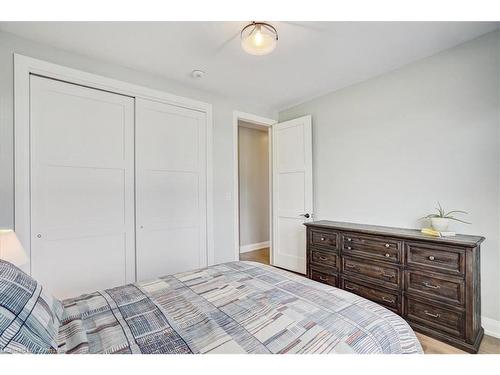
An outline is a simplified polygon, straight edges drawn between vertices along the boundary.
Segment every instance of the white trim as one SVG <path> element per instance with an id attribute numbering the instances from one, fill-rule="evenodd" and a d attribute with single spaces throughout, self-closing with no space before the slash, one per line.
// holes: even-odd
<path id="1" fill-rule="evenodd" d="M 269 218 L 270 216 L 270 236 L 272 232 L 272 181 L 271 177 L 272 173 L 272 148 L 271 127 L 279 121 L 239 111 L 233 111 L 233 196 L 234 208 L 233 206 L 234 223 L 234 227 L 233 231 L 234 235 L 234 260 L 238 262 L 240 253 L 239 234 L 239 185 L 238 140 L 238 121 L 240 120 L 269 128 L 268 129 L 269 138 L 268 145 L 270 173 L 269 185 L 270 209 Z M 270 257 L 272 260 L 272 247 L 270 246 Z"/>
<path id="2" fill-rule="evenodd" d="M 29 113 L 30 109 L 29 94 L 29 74 L 35 74 L 72 83 L 112 92 L 137 98 L 152 100 L 191 109 L 206 113 L 207 129 L 207 145 L 206 149 L 207 171 L 206 189 L 207 195 L 207 253 L 208 265 L 212 265 L 214 260 L 213 207 L 213 159 L 212 155 L 213 133 L 213 113 L 211 104 L 179 96 L 165 92 L 129 83 L 86 72 L 14 53 L 14 155 L 15 167 L 14 226 L 17 234 L 30 258 L 31 252 L 30 223 L 30 188 L 29 177 L 30 165 L 29 156 L 30 152 L 29 139 Z M 30 272 L 31 264 L 28 269 Z"/>
<path id="3" fill-rule="evenodd" d="M 206 228 L 207 232 L 207 262 L 209 266 L 215 264 L 214 232 L 214 224 L 213 181 L 213 113 L 212 106 L 210 103 L 206 110 L 206 122 L 207 120 L 206 139 L 207 142 L 206 147 L 206 193 L 207 195 L 206 200 L 207 204 L 206 211 L 207 224 Z"/>
<path id="4" fill-rule="evenodd" d="M 486 335 L 491 336 L 496 338 L 500 338 L 500 321 L 489 318 L 483 316 L 481 317 L 482 325 L 483 327 Z"/>
<path id="5" fill-rule="evenodd" d="M 240 246 L 240 253 L 244 253 L 253 251 L 261 249 L 270 247 L 270 241 L 266 241 L 264 242 L 256 243 Z"/>

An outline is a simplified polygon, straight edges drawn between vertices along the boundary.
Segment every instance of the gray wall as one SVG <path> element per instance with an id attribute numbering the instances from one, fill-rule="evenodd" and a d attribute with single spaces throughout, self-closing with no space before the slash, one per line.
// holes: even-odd
<path id="1" fill-rule="evenodd" d="M 234 210 L 233 187 L 233 168 L 231 164 L 233 159 L 233 110 L 243 111 L 266 117 L 272 117 L 276 114 L 267 108 L 261 108 L 209 93 L 188 88 L 177 83 L 158 76 L 147 74 L 123 67 L 98 61 L 27 40 L 8 33 L 0 32 L 0 227 L 12 227 L 13 221 L 13 53 L 17 53 L 97 74 L 207 102 L 213 105 L 214 128 L 213 133 L 214 140 L 213 151 L 214 181 L 214 226 L 215 262 L 221 262 L 234 260 L 233 214 Z"/>
<path id="2" fill-rule="evenodd" d="M 370 80 L 329 94 L 281 112 L 279 116 L 280 122 L 310 113 L 313 118 L 314 202 L 317 218 L 404 227 L 422 227 L 418 218 L 432 211 L 438 199 L 447 209 L 461 209 L 469 212 L 468 219 L 473 225 L 453 224 L 452 228 L 458 232 L 484 235 L 486 240 L 482 249 L 482 300 L 484 316 L 500 321 L 499 300 L 499 234 L 499 33 L 495 32 Z"/>
<path id="3" fill-rule="evenodd" d="M 247 245 L 269 241 L 269 167 L 268 134 L 266 131 L 239 126 L 238 138 L 239 146 L 239 210 L 240 246 Z"/>

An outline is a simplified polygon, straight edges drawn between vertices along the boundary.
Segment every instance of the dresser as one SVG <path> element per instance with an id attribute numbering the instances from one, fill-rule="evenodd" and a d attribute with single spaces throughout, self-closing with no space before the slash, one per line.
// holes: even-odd
<path id="1" fill-rule="evenodd" d="M 446 238 L 428 237 L 417 230 L 328 221 L 317 221 L 304 224 L 307 228 L 307 276 L 316 281 L 344 289 L 380 304 L 403 317 L 415 330 L 471 353 L 477 352 L 484 333 L 481 323 L 480 268 L 480 245 L 485 238 L 480 236 L 458 235 Z"/>

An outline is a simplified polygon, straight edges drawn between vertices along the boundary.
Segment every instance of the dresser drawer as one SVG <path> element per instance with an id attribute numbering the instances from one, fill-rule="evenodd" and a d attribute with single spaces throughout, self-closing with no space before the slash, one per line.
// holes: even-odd
<path id="1" fill-rule="evenodd" d="M 338 286 L 338 276 L 319 271 L 315 269 L 311 269 L 310 272 L 310 278 L 315 281 L 330 285 L 336 287 Z"/>
<path id="2" fill-rule="evenodd" d="M 332 267 L 336 269 L 339 269 L 338 255 L 334 253 L 326 251 L 321 251 L 316 249 L 312 249 L 310 253 L 310 261 L 312 264 L 316 264 L 322 266 Z"/>
<path id="3" fill-rule="evenodd" d="M 459 275 L 463 275 L 465 271 L 465 249 L 461 248 L 442 245 L 435 245 L 426 243 L 412 242 L 405 242 L 406 259 L 407 265 L 410 267 L 424 268 L 432 271 L 436 271 Z"/>
<path id="4" fill-rule="evenodd" d="M 431 304 L 418 301 L 411 298 L 407 298 L 406 305 L 406 315 L 407 319 L 442 332 L 450 334 L 457 337 L 464 337 L 464 313 L 457 310 L 448 309 Z"/>
<path id="5" fill-rule="evenodd" d="M 314 246 L 319 246 L 325 248 L 334 250 L 338 250 L 338 233 L 334 232 L 323 231 L 311 229 L 310 232 L 310 244 Z"/>
<path id="6" fill-rule="evenodd" d="M 343 257 L 342 260 L 343 265 L 342 269 L 345 274 L 349 274 L 364 278 L 365 277 L 375 281 L 381 282 L 387 286 L 397 288 L 401 285 L 400 268 L 393 266 L 384 264 L 367 262 L 362 260 L 358 260 L 351 258 Z"/>
<path id="7" fill-rule="evenodd" d="M 401 302 L 399 293 L 395 292 L 386 291 L 382 290 L 375 286 L 371 286 L 368 284 L 358 282 L 345 278 L 344 277 L 343 285 L 343 289 L 351 292 L 361 296 L 370 300 L 388 307 L 393 311 L 400 313 Z"/>
<path id="8" fill-rule="evenodd" d="M 464 304 L 465 292 L 465 284 L 464 280 L 456 277 L 448 276 L 441 274 L 407 270 L 405 277 L 405 288 L 408 293 L 418 294 L 425 297 L 434 299 L 449 303 L 456 304 L 461 306 Z"/>
<path id="9" fill-rule="evenodd" d="M 362 235 L 348 233 L 344 233 L 342 236 L 342 249 L 344 253 L 386 261 L 397 263 L 402 263 L 402 241 L 378 236 Z"/>

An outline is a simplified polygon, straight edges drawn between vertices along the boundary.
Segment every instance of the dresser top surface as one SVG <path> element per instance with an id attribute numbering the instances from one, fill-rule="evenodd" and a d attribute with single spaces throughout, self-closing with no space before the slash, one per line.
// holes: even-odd
<path id="1" fill-rule="evenodd" d="M 464 246 L 475 247 L 485 240 L 485 238 L 481 236 L 456 234 L 456 236 L 448 237 L 435 237 L 422 234 L 420 230 L 416 229 L 412 229 L 389 227 L 354 223 L 319 220 L 321 221 L 308 222 L 304 224 L 308 227 L 312 227 L 332 229 L 362 233 L 371 234 L 392 236 L 407 239 L 411 239 L 429 241 L 453 245 L 460 245 Z"/>

